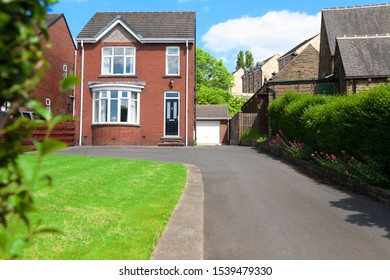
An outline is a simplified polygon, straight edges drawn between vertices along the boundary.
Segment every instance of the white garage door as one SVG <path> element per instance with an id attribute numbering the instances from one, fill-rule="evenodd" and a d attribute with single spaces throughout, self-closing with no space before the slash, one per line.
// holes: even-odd
<path id="1" fill-rule="evenodd" d="M 219 145 L 220 143 L 220 121 L 197 121 L 197 144 L 201 144 L 199 145 L 206 144 Z"/>

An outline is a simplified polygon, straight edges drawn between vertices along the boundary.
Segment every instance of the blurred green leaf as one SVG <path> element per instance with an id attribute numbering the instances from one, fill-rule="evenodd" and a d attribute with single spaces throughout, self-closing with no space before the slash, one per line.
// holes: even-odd
<path id="1" fill-rule="evenodd" d="M 62 80 L 60 84 L 60 91 L 65 91 L 73 89 L 75 85 L 77 85 L 81 80 L 80 78 L 73 75 L 69 75 Z"/>

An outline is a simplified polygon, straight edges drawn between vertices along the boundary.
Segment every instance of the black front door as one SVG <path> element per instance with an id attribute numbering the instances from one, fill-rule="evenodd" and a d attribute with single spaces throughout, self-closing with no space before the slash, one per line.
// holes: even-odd
<path id="1" fill-rule="evenodd" d="M 168 136 L 178 136 L 179 118 L 178 120 L 179 112 L 179 100 L 177 99 L 166 99 L 166 110 L 165 115 L 166 113 L 165 122 L 165 135 Z"/>

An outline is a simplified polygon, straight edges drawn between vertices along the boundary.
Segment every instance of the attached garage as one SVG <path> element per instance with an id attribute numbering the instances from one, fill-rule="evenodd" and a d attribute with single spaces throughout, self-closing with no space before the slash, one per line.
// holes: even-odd
<path id="1" fill-rule="evenodd" d="M 227 107 L 226 105 L 197 105 L 196 110 L 197 119 L 196 124 L 196 137 L 198 145 L 214 145 L 229 144 L 229 136 L 228 129 L 230 116 L 229 118 Z"/>

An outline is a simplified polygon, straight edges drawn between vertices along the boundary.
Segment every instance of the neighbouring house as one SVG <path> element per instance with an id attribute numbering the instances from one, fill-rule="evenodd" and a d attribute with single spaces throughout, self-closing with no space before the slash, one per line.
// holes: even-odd
<path id="1" fill-rule="evenodd" d="M 264 84 L 242 107 L 242 112 L 247 113 L 258 113 L 258 118 L 257 122 L 259 126 L 258 128 L 263 131 L 268 131 L 268 124 L 267 109 L 270 102 L 275 98 L 281 96 L 287 91 L 304 92 L 302 93 L 313 94 L 321 89 L 319 88 L 328 85 L 328 81 L 318 80 L 318 65 L 319 61 L 318 42 L 319 34 L 299 44 L 281 57 L 285 62 L 286 64 L 282 66 L 278 73 L 274 73 L 270 79 L 266 80 Z M 278 63 L 281 63 L 280 58 Z"/>
<path id="2" fill-rule="evenodd" d="M 229 121 L 231 117 L 229 116 L 228 111 L 227 105 L 196 105 L 196 137 L 198 145 L 214 145 L 229 144 Z"/>
<path id="3" fill-rule="evenodd" d="M 307 46 L 310 45 L 314 48 L 319 52 L 320 42 L 320 34 L 318 34 L 304 41 L 290 50 L 280 57 L 278 58 L 279 70 L 277 71 L 280 71 L 306 49 Z"/>
<path id="4" fill-rule="evenodd" d="M 242 77 L 244 74 L 244 69 L 241 68 L 232 73 L 233 78 L 233 82 L 232 95 L 235 96 L 243 98 L 249 98 L 254 94 L 252 93 L 247 93 L 243 92 Z"/>
<path id="5" fill-rule="evenodd" d="M 70 73 L 74 71 L 75 65 L 75 55 L 76 47 L 66 20 L 64 14 L 47 14 L 46 20 L 48 29 L 49 42 L 52 46 L 45 51 L 45 58 L 47 59 L 50 66 L 45 69 L 45 73 L 32 94 L 32 96 L 42 102 L 54 115 L 62 114 L 73 115 L 74 94 L 73 89 L 62 93 L 59 89 L 60 81 Z M 45 42 L 44 38 L 41 39 Z"/>
<path id="6" fill-rule="evenodd" d="M 386 83 L 390 81 L 390 35 L 386 35 L 382 36 L 378 35 L 373 36 L 353 37 L 347 37 L 337 38 L 335 57 L 334 75 L 336 78 L 336 91 L 353 93 L 381 84 Z"/>
<path id="7" fill-rule="evenodd" d="M 243 87 L 242 91 L 246 93 L 250 93 L 252 94 L 258 91 L 263 85 L 265 79 L 271 78 L 274 73 L 278 72 L 278 59 L 280 56 L 276 54 L 263 61 L 257 63 L 249 68 L 244 69 L 244 73 L 242 77 L 242 87 Z"/>
<path id="8" fill-rule="evenodd" d="M 78 135 L 79 145 L 192 145 L 195 120 L 195 110 L 194 106 L 195 92 L 195 35 L 196 17 L 194 12 L 98 12 L 89 21 L 77 37 L 78 51 L 78 72 L 83 80 L 78 88 L 77 115 L 80 121 Z"/>
<path id="9" fill-rule="evenodd" d="M 322 78 L 331 76 L 335 78 L 335 91 L 340 92 L 356 92 L 360 90 L 381 84 L 389 81 L 390 71 L 389 55 L 390 11 L 390 4 L 379 4 L 377 5 L 324 9 L 322 13 L 321 36 L 319 68 L 319 77 Z"/>

